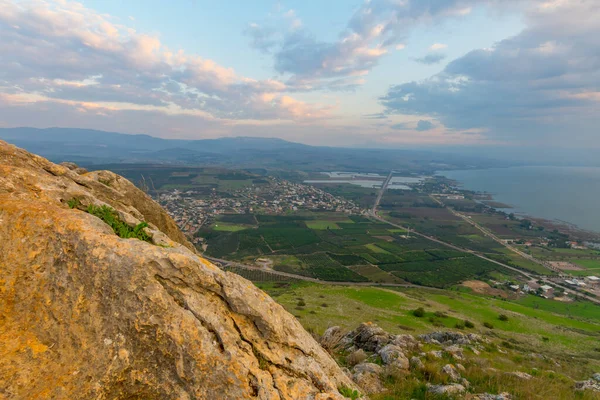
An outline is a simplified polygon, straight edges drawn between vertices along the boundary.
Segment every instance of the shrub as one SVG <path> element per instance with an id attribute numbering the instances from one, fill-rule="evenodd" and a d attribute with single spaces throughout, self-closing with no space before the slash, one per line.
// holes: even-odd
<path id="1" fill-rule="evenodd" d="M 299 307 L 303 307 L 307 305 L 306 304 L 304 300 L 300 300 L 297 302 L 297 306 Z"/>
<path id="2" fill-rule="evenodd" d="M 492 324 L 488 322 L 484 322 L 483 325 L 485 327 L 489 329 L 493 329 L 493 325 Z"/>
<path id="3" fill-rule="evenodd" d="M 130 226 L 121 220 L 118 215 L 117 211 L 110 207 L 105 205 L 98 207 L 99 206 L 89 205 L 87 211 L 87 212 L 97 217 L 110 226 L 117 235 L 122 238 L 134 238 L 145 241 L 150 242 L 151 238 L 143 229 L 149 226 L 146 222 L 142 222 L 133 227 Z"/>
<path id="4" fill-rule="evenodd" d="M 457 329 L 461 329 L 461 330 L 465 328 L 465 324 L 457 322 L 455 325 L 456 330 Z"/>
<path id="5" fill-rule="evenodd" d="M 509 319 L 509 317 L 508 316 L 504 314 L 500 314 L 498 318 L 501 321 L 508 321 Z"/>
<path id="6" fill-rule="evenodd" d="M 424 317 L 425 313 L 425 311 L 423 307 L 416 308 L 418 309 L 413 310 L 412 314 L 416 317 L 420 318 Z"/>
<path id="7" fill-rule="evenodd" d="M 360 397 L 360 393 L 356 390 L 354 390 L 345 386 L 342 386 L 338 388 L 339 393 L 345 397 L 354 400 L 358 399 Z"/>
<path id="8" fill-rule="evenodd" d="M 447 318 L 447 314 L 443 313 L 445 312 L 440 311 L 436 311 L 434 315 L 437 317 L 442 318 Z"/>
<path id="9" fill-rule="evenodd" d="M 464 322 L 464 326 L 467 328 L 473 328 L 475 327 L 474 323 L 468 320 L 465 320 Z"/>
<path id="10" fill-rule="evenodd" d="M 328 307 L 328 304 L 327 303 L 323 303 L 322 302 L 321 307 L 325 307 L 323 308 Z"/>
<path id="11" fill-rule="evenodd" d="M 72 209 L 77 208 L 81 205 L 81 204 L 80 200 L 77 198 L 73 198 L 67 201 L 68 206 Z"/>

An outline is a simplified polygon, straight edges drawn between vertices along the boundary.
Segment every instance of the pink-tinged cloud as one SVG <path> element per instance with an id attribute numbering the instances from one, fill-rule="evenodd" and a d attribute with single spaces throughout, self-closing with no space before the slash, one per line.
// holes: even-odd
<path id="1" fill-rule="evenodd" d="M 37 102 L 87 105 L 97 104 L 108 109 L 138 110 L 142 109 L 169 114 L 196 114 L 220 120 L 301 120 L 327 117 L 331 107 L 305 103 L 291 98 L 286 84 L 275 80 L 255 80 L 235 74 L 235 70 L 218 65 L 214 61 L 180 51 L 174 52 L 167 48 L 158 37 L 142 34 L 124 25 L 114 23 L 109 16 L 102 15 L 75 2 L 65 0 L 49 1 L 37 0 L 26 2 L 0 0 L 0 94 L 20 95 L 19 102 L 35 94 Z M 18 101 L 13 97 L 5 97 L 3 101 Z"/>

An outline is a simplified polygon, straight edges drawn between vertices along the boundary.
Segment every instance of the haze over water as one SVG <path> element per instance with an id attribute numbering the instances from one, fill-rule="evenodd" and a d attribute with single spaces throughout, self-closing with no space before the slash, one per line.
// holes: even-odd
<path id="1" fill-rule="evenodd" d="M 488 192 L 493 195 L 494 200 L 511 205 L 513 212 L 551 220 L 558 220 L 571 223 L 583 229 L 600 232 L 600 168 L 588 167 L 513 167 L 496 169 L 476 170 L 443 171 L 438 173 L 459 182 L 465 189 Z"/>

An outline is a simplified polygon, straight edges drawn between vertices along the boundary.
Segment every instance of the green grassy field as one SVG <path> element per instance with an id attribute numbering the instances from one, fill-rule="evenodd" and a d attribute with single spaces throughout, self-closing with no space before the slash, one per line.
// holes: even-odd
<path id="1" fill-rule="evenodd" d="M 366 244 L 365 247 L 369 250 L 375 253 L 387 254 L 391 254 L 389 252 L 378 246 L 374 244 Z"/>
<path id="2" fill-rule="evenodd" d="M 592 259 L 590 260 L 573 260 L 574 263 L 582 267 L 587 269 L 596 270 L 600 269 L 600 260 Z"/>
<path id="3" fill-rule="evenodd" d="M 247 229 L 249 228 L 248 226 L 232 224 L 227 223 L 223 222 L 220 222 L 213 224 L 212 229 L 216 231 L 231 232 L 235 232 Z"/>
<path id="4" fill-rule="evenodd" d="M 392 333 L 420 333 L 441 329 L 453 329 L 457 323 L 468 320 L 475 324 L 475 328 L 467 331 L 490 333 L 489 329 L 483 327 L 484 322 L 491 323 L 494 328 L 492 332 L 494 336 L 504 340 L 510 340 L 526 348 L 535 348 L 537 352 L 552 354 L 595 355 L 600 359 L 600 307 L 588 302 L 562 303 L 533 296 L 529 296 L 516 301 L 509 301 L 460 292 L 443 290 L 398 288 L 388 289 L 369 287 L 341 287 L 303 283 L 291 284 L 283 288 L 270 283 L 258 285 L 273 296 L 275 300 L 296 316 L 305 327 L 321 333 L 329 326 L 338 325 L 350 330 L 361 322 L 372 321 Z M 416 318 L 411 311 L 422 306 L 426 311 L 425 318 Z M 501 321 L 497 318 L 501 314 L 508 315 L 509 321 Z M 301 308 L 297 306 L 298 298 L 307 304 Z M 445 313 L 446 317 L 435 317 L 436 311 Z"/>
<path id="5" fill-rule="evenodd" d="M 306 226 L 311 229 L 318 230 L 337 229 L 341 229 L 337 224 L 335 221 L 317 220 L 313 221 L 306 221 Z"/>

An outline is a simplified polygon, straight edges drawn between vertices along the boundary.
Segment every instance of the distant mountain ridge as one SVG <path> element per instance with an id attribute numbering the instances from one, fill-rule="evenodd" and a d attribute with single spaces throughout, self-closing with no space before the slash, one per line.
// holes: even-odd
<path id="1" fill-rule="evenodd" d="M 0 138 L 32 152 L 37 153 L 55 162 L 72 161 L 89 166 L 96 164 L 125 163 L 160 163 L 198 165 L 218 165 L 239 168 L 268 168 L 313 171 L 354 170 L 384 171 L 392 169 L 400 169 L 418 172 L 431 172 L 439 169 L 507 166 L 505 163 L 474 156 L 466 157 L 460 155 L 426 151 L 387 149 L 365 149 L 310 146 L 277 138 L 243 137 L 233 137 L 195 140 L 165 139 L 142 134 L 126 134 L 87 129 L 63 128 L 52 128 L 42 129 L 21 127 L 17 128 L 0 128 Z"/>

